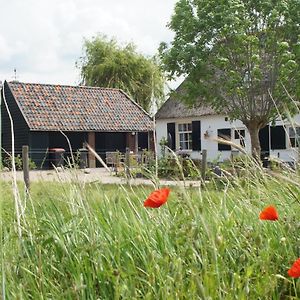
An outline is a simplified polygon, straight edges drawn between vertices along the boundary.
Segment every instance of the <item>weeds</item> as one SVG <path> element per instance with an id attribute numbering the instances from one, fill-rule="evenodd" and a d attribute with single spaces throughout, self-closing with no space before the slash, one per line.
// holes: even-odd
<path id="1" fill-rule="evenodd" d="M 26 223 L 22 223 L 22 239 L 19 247 L 19 239 L 14 229 L 15 219 L 13 201 L 9 186 L 3 183 L 1 226 L 2 283 L 2 298 L 15 299 L 169 299 L 279 299 L 300 297 L 300 281 L 287 277 L 287 271 L 294 260 L 299 257 L 300 223 L 299 188 L 283 178 L 265 173 L 250 163 L 241 170 L 243 176 L 222 177 L 214 180 L 200 188 L 172 188 L 167 204 L 158 209 L 144 209 L 143 202 L 153 189 L 149 187 L 103 185 L 96 183 L 84 185 L 75 180 L 72 184 L 46 183 L 32 184 L 31 205 L 27 205 L 25 213 Z M 259 212 L 269 203 L 277 207 L 280 219 L 276 222 L 268 223 L 259 220 Z M 281 176 L 300 182 L 297 173 L 288 170 Z M 217 184 L 221 179 L 222 185 Z"/>

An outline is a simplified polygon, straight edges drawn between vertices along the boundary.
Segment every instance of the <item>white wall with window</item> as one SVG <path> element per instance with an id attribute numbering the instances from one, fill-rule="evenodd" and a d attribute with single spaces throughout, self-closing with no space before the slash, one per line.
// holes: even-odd
<path id="1" fill-rule="evenodd" d="M 218 136 L 226 137 L 233 142 L 245 147 L 247 153 L 251 154 L 251 144 L 249 132 L 241 121 L 237 120 L 232 122 L 225 116 L 219 115 L 210 115 L 197 117 L 177 119 L 159 119 L 156 123 L 156 129 L 158 148 L 158 153 L 160 156 L 161 148 L 158 142 L 163 138 L 168 139 L 168 134 L 172 128 L 172 140 L 175 141 L 174 148 L 175 152 L 181 149 L 189 153 L 191 158 L 200 159 L 202 149 L 206 149 L 208 154 L 208 161 L 223 161 L 230 158 L 234 150 L 232 147 L 216 142 Z M 287 120 L 278 119 L 275 123 L 268 126 L 267 134 L 264 139 L 265 145 L 267 149 L 266 154 L 284 161 L 294 161 L 299 159 L 300 129 L 300 114 L 293 117 L 293 125 Z M 194 139 L 192 123 L 199 120 L 201 125 L 199 133 L 200 145 L 201 151 L 192 151 L 193 137 Z M 173 124 L 173 127 L 168 125 Z"/>
<path id="2" fill-rule="evenodd" d="M 174 151 L 183 151 L 189 154 L 191 158 L 197 159 L 201 159 L 201 150 L 206 148 L 208 155 L 208 160 L 211 161 L 217 160 L 222 161 L 231 157 L 233 148 L 219 144 L 215 140 L 223 129 L 231 141 L 236 142 L 233 138 L 235 133 L 234 130 L 239 130 L 240 133 L 238 143 L 241 143 L 240 139 L 242 139 L 247 151 L 250 149 L 250 137 L 248 132 L 244 125 L 239 120 L 231 122 L 226 116 L 217 115 L 203 116 L 198 118 L 172 119 L 160 119 L 156 121 L 156 130 L 158 150 L 159 156 L 161 152 L 161 147 L 158 143 L 163 139 L 175 140 Z M 200 150 L 193 150 L 193 138 L 199 138 L 200 142 Z M 198 120 L 200 124 L 199 135 L 193 133 L 193 125 Z M 173 137 L 170 137 L 170 124 L 173 124 Z"/>

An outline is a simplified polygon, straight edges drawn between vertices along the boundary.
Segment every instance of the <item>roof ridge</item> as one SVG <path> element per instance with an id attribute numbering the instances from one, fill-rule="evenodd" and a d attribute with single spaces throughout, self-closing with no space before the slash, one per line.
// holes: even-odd
<path id="1" fill-rule="evenodd" d="M 42 83 L 38 83 L 24 82 L 16 81 L 12 80 L 14 81 L 7 81 L 7 83 L 12 84 L 30 85 L 34 85 L 49 86 L 56 86 L 67 87 L 78 88 L 93 89 L 110 90 L 123 91 L 119 88 L 101 87 L 97 87 L 81 85 L 60 84 Z"/>

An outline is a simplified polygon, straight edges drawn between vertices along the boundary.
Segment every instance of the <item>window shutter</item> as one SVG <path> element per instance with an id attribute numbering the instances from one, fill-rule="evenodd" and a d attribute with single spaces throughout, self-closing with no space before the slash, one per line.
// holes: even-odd
<path id="1" fill-rule="evenodd" d="M 259 138 L 261 149 L 261 151 L 268 152 L 269 152 L 270 148 L 269 141 L 269 132 L 270 128 L 269 125 L 268 125 L 259 130 Z"/>
<path id="2" fill-rule="evenodd" d="M 199 151 L 201 150 L 201 125 L 200 121 L 192 121 L 192 150 Z"/>
<path id="3" fill-rule="evenodd" d="M 175 130 L 175 123 L 167 123 L 167 133 L 168 147 L 173 150 L 177 149 L 176 148 Z"/>
<path id="4" fill-rule="evenodd" d="M 231 140 L 231 129 L 218 129 L 218 137 L 225 139 Z M 231 146 L 226 144 L 218 143 L 218 150 L 221 151 L 229 151 L 231 150 Z"/>
<path id="5" fill-rule="evenodd" d="M 276 127 L 271 127 L 271 149 L 274 150 L 282 149 L 286 149 L 286 137 L 285 130 L 283 126 L 274 126 Z"/>

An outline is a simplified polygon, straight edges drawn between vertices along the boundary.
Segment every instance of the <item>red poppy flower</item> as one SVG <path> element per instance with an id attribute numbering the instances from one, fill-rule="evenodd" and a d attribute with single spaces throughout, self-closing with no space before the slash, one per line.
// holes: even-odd
<path id="1" fill-rule="evenodd" d="M 261 220 L 267 220 L 274 221 L 278 220 L 278 213 L 275 207 L 273 206 L 268 206 L 260 213 L 259 218 Z"/>
<path id="2" fill-rule="evenodd" d="M 166 203 L 170 190 L 169 188 L 161 188 L 163 189 L 156 190 L 150 194 L 148 198 L 144 201 L 144 207 L 146 207 L 157 208 Z"/>
<path id="3" fill-rule="evenodd" d="M 300 277 L 300 258 L 298 258 L 294 263 L 290 269 L 288 271 L 288 275 L 291 277 L 297 278 Z"/>

